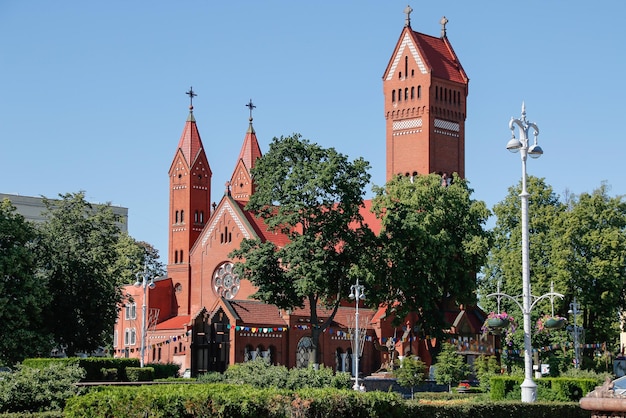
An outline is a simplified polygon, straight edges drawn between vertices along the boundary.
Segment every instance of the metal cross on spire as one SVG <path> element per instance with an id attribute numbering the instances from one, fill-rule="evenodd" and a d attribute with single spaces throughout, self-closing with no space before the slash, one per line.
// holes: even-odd
<path id="1" fill-rule="evenodd" d="M 250 114 L 249 120 L 251 121 L 253 120 L 252 113 L 253 109 L 257 107 L 253 104 L 253 103 L 251 99 L 250 99 L 249 103 L 245 105 L 245 106 L 249 108 Z"/>
<path id="2" fill-rule="evenodd" d="M 448 22 L 448 20 L 444 15 L 440 21 L 441 27 L 442 25 L 441 32 L 441 38 L 446 37 L 446 25 Z"/>
<path id="3" fill-rule="evenodd" d="M 190 98 L 190 109 L 193 109 L 193 98 L 198 95 L 194 92 L 192 87 L 191 86 L 189 91 L 184 94 L 187 94 Z"/>
<path id="4" fill-rule="evenodd" d="M 407 5 L 403 12 L 406 14 L 405 27 L 410 27 L 410 15 L 413 10 L 410 6 L 411 5 Z"/>

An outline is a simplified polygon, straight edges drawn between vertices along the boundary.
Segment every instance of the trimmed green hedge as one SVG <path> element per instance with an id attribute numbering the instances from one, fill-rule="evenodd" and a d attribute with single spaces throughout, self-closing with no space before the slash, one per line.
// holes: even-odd
<path id="1" fill-rule="evenodd" d="M 137 367 L 126 367 L 126 374 L 129 382 L 139 382 L 154 381 L 154 369 L 151 367 L 143 367 L 145 368 Z"/>
<path id="2" fill-rule="evenodd" d="M 534 380 L 537 385 L 537 400 L 544 401 L 577 402 L 588 393 L 593 390 L 602 383 L 599 379 L 589 378 L 557 377 L 558 378 L 546 377 Z M 520 386 L 524 379 L 523 377 L 495 376 L 490 379 L 490 396 L 492 400 L 497 401 L 508 399 L 520 399 L 521 395 L 521 391 Z"/>
<path id="3" fill-rule="evenodd" d="M 47 367 L 51 364 L 63 364 L 67 366 L 75 364 L 82 368 L 86 371 L 86 377 L 81 381 L 104 381 L 109 380 L 110 376 L 104 376 L 103 369 L 117 369 L 118 380 L 127 382 L 126 367 L 139 367 L 140 364 L 139 359 L 123 358 L 99 357 L 79 358 L 73 357 L 71 358 L 30 358 L 24 360 L 23 365 L 27 367 L 42 369 Z"/>
<path id="4" fill-rule="evenodd" d="M 442 418 L 555 418 L 590 418 L 590 411 L 582 410 L 577 403 L 538 403 L 504 402 L 492 403 L 444 402 L 428 403 L 421 401 L 405 401 L 396 393 L 374 391 L 363 393 L 351 390 L 323 389 L 305 389 L 293 391 L 264 388 L 256 388 L 246 385 L 212 384 L 172 384 L 168 385 L 128 387 L 101 387 L 85 395 L 69 399 L 64 412 L 66 418 L 91 418 L 95 416 L 122 417 L 218 417 L 249 418 L 264 417 L 276 418 L 299 417 L 334 418 L 348 416 L 357 418 L 376 417 L 396 418 L 417 417 Z"/>

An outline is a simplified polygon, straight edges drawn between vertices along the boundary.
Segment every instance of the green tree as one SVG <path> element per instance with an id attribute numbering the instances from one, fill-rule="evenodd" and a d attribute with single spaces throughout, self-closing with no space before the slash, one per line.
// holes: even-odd
<path id="1" fill-rule="evenodd" d="M 40 228 L 42 239 L 39 256 L 42 263 L 42 273 L 45 278 L 50 299 L 45 316 L 46 327 L 53 336 L 55 344 L 66 348 L 67 355 L 72 355 L 79 351 L 90 352 L 110 342 L 112 329 L 117 318 L 118 308 L 121 297 L 120 287 L 123 283 L 123 264 L 118 263 L 118 252 L 117 248 L 120 238 L 120 231 L 113 213 L 109 205 L 93 206 L 86 201 L 83 192 L 61 195 L 61 200 L 43 199 L 47 209 L 47 221 L 42 224 Z"/>
<path id="2" fill-rule="evenodd" d="M 553 247 L 553 256 L 556 262 L 557 279 L 568 284 L 567 303 L 576 297 L 582 308 L 580 318 L 586 334 L 586 340 L 590 342 L 607 342 L 616 341 L 619 335 L 619 312 L 626 310 L 626 289 L 624 285 L 626 281 L 626 203 L 622 196 L 612 197 L 608 195 L 609 185 L 603 184 L 591 193 L 584 193 L 572 197 L 569 207 L 563 218 L 562 231 Z"/>
<path id="3" fill-rule="evenodd" d="M 474 366 L 474 372 L 481 388 L 483 391 L 488 392 L 490 389 L 490 380 L 492 376 L 499 375 L 501 372 L 501 367 L 496 357 L 494 356 L 481 355 L 475 359 L 473 366 Z"/>
<path id="4" fill-rule="evenodd" d="M 267 153 L 257 161 L 252 173 L 256 188 L 246 208 L 262 218 L 269 231 L 288 235 L 288 243 L 279 249 L 270 241 L 246 240 L 230 256 L 237 260 L 236 267 L 239 274 L 248 279 L 258 287 L 256 298 L 286 309 L 309 305 L 313 346 L 311 362 L 318 363 L 317 349 L 320 334 L 330 325 L 342 299 L 348 294 L 349 285 L 360 271 L 358 265 L 364 254 L 362 250 L 372 238 L 372 234 L 362 223 L 362 217 L 359 211 L 363 204 L 364 187 L 369 183 L 368 164 L 362 158 L 351 162 L 333 148 L 323 148 L 295 134 L 289 137 L 274 138 Z M 321 304 L 330 309 L 332 314 L 320 324 L 317 309 Z"/>
<path id="5" fill-rule="evenodd" d="M 484 263 L 490 246 L 490 233 L 484 228 L 490 213 L 484 202 L 473 200 L 467 182 L 454 174 L 452 184 L 443 185 L 441 176 L 434 174 L 418 176 L 412 179 L 400 176 L 391 180 L 383 187 L 376 187 L 371 209 L 381 218 L 382 230 L 379 237 L 380 259 L 375 264 L 377 280 L 370 284 L 373 302 L 385 305 L 400 320 L 410 312 L 420 312 L 420 325 L 423 332 L 432 336 L 441 336 L 442 330 L 450 326 L 444 320 L 443 311 L 450 303 L 475 304 L 476 274 Z"/>
<path id="6" fill-rule="evenodd" d="M 522 294 L 522 244 L 520 182 L 515 186 L 510 187 L 504 200 L 495 205 L 493 210 L 497 218 L 493 233 L 493 244 L 479 281 L 479 294 L 483 296 L 480 302 L 481 307 L 489 311 L 497 311 L 497 298 L 485 298 L 486 295 L 496 292 L 499 283 L 501 292 L 514 297 Z M 529 176 L 527 182 L 527 190 L 529 194 L 529 257 L 532 295 L 542 295 L 550 291 L 553 282 L 555 292 L 567 294 L 567 284 L 556 276 L 556 265 L 553 258 L 553 251 L 556 237 L 561 233 L 560 221 L 566 208 L 543 178 Z M 518 320 L 518 324 L 522 323 L 523 315 L 518 305 L 507 297 L 500 300 L 500 311 L 505 311 Z M 558 342 L 555 338 L 562 338 L 555 333 L 540 333 L 532 332 L 533 346 L 540 346 Z M 550 299 L 544 299 L 531 311 L 533 324 L 542 314 L 551 313 Z M 523 332 L 516 332 L 512 338 L 512 345 L 508 348 L 513 352 L 523 347 Z M 567 302 L 558 298 L 554 298 L 555 314 L 567 316 Z M 510 368 L 513 362 L 522 360 L 518 357 L 505 354 L 501 359 Z"/>
<path id="7" fill-rule="evenodd" d="M 505 199 L 494 206 L 493 211 L 497 218 L 493 234 L 494 240 L 487 262 L 482 271 L 483 275 L 480 282 L 480 294 L 485 295 L 495 292 L 499 281 L 503 293 L 513 296 L 522 294 L 522 258 L 521 201 L 519 196 L 521 192 L 521 181 L 516 187 L 511 187 Z M 552 250 L 555 238 L 559 233 L 559 220 L 566 208 L 544 179 L 528 176 L 527 189 L 529 196 L 529 254 L 532 288 L 532 294 L 543 294 L 550 291 L 551 283 L 556 280 L 555 267 L 552 258 Z M 502 298 L 501 309 L 513 314 L 515 318 L 523 318 L 520 309 L 511 301 Z M 496 311 L 496 298 L 481 299 L 481 305 L 486 309 Z M 555 290 L 562 293 L 566 288 L 563 283 L 555 282 Z M 558 301 L 557 312 L 563 313 L 564 304 Z M 541 305 L 546 309 L 549 304 Z"/>
<path id="8" fill-rule="evenodd" d="M 123 284 L 131 284 L 135 283 L 139 275 L 147 273 L 149 278 L 161 276 L 166 274 L 164 266 L 159 260 L 159 255 L 158 250 L 148 243 L 143 241 L 137 241 L 127 234 L 122 233 L 116 245 L 117 257 L 116 263 L 114 270 L 119 271 L 121 275 L 120 279 Z"/>
<path id="9" fill-rule="evenodd" d="M 425 378 L 424 374 L 425 370 L 425 364 L 415 356 L 409 356 L 401 360 L 397 360 L 396 363 L 397 367 L 393 371 L 399 385 L 405 387 L 409 387 L 411 391 L 411 398 L 414 399 L 414 388 L 423 382 Z"/>
<path id="10" fill-rule="evenodd" d="M 12 365 L 30 356 L 46 355 L 52 347 L 50 335 L 44 330 L 43 315 L 49 296 L 46 290 L 47 284 L 45 280 L 37 275 L 37 260 L 35 250 L 38 240 L 36 229 L 17 213 L 15 208 L 8 200 L 0 201 L 0 324 L 0 364 Z"/>
<path id="11" fill-rule="evenodd" d="M 466 377 L 469 371 L 468 365 L 465 362 L 463 356 L 459 354 L 455 345 L 448 343 L 443 343 L 439 354 L 436 359 L 434 375 L 435 379 L 438 384 L 447 384 L 450 392 L 451 390 L 451 385 L 454 383 L 458 383 Z"/>

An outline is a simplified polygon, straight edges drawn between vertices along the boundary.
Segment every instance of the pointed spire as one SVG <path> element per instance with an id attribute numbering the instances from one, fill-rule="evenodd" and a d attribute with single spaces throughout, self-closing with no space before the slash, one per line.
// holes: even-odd
<path id="1" fill-rule="evenodd" d="M 249 126 L 240 152 L 239 159 L 244 163 L 246 168 L 249 170 L 254 166 L 257 159 L 261 157 L 261 153 L 257 138 L 252 123 L 253 119 L 252 114 L 253 109 L 256 107 L 250 98 L 249 104 L 244 105 L 249 108 L 250 113 L 249 120 Z"/>
<path id="2" fill-rule="evenodd" d="M 191 166 L 203 148 L 202 142 L 200 136 L 193 113 L 193 98 L 198 95 L 191 89 L 186 93 L 190 98 L 189 115 L 186 121 L 185 127 L 181 136 L 178 147 L 182 152 L 188 164 Z"/>

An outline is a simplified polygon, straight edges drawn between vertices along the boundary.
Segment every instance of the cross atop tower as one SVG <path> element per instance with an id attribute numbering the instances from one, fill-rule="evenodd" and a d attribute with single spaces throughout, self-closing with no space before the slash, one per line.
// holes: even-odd
<path id="1" fill-rule="evenodd" d="M 198 95 L 194 92 L 192 87 L 191 86 L 189 91 L 184 94 L 187 94 L 190 98 L 190 110 L 193 110 L 193 98 Z"/>
<path id="2" fill-rule="evenodd" d="M 250 114 L 249 120 L 251 121 L 253 120 L 252 113 L 253 109 L 257 107 L 253 104 L 253 103 L 251 99 L 250 99 L 249 103 L 245 105 L 245 106 L 249 108 Z"/>
<path id="3" fill-rule="evenodd" d="M 448 20 L 444 15 L 440 21 L 441 27 L 442 25 L 441 34 L 441 38 L 446 37 L 446 25 L 448 22 Z"/>
<path id="4" fill-rule="evenodd" d="M 404 10 L 405 15 L 406 13 L 405 27 L 410 27 L 410 15 L 413 10 L 410 6 L 411 5 L 407 5 L 407 6 Z"/>

